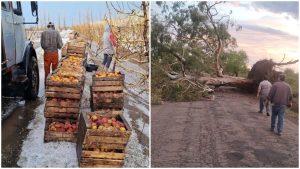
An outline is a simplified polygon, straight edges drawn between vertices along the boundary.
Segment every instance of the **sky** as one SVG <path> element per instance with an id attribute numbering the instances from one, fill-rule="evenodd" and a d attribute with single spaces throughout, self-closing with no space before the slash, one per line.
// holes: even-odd
<path id="1" fill-rule="evenodd" d="M 299 6 L 298 2 L 269 2 L 265 1 L 245 2 L 240 2 L 237 1 L 233 2 L 229 2 L 222 5 L 220 7 L 224 12 L 232 10 L 232 15 L 231 17 L 235 24 L 243 26 L 241 31 L 237 31 L 233 28 L 229 29 L 230 34 L 237 39 L 238 48 L 247 52 L 249 58 L 248 67 L 250 67 L 257 61 L 263 59 L 271 59 L 277 62 L 281 62 L 285 55 L 285 62 L 295 59 L 299 59 L 299 43 L 298 39 L 299 33 Z M 298 73 L 298 64 L 293 65 L 286 66 L 282 68 L 291 68 Z"/>
<path id="2" fill-rule="evenodd" d="M 102 20 L 106 14 L 108 17 L 108 10 L 105 1 L 38 1 L 39 23 L 44 25 L 45 15 L 46 17 L 46 21 L 49 15 L 50 21 L 54 22 L 54 24 L 58 24 L 59 17 L 60 15 L 61 25 L 63 22 L 63 15 L 66 19 L 66 25 L 70 27 L 73 23 L 77 25 L 80 21 L 80 15 L 82 16 L 81 21 L 82 22 L 84 21 L 86 14 L 87 16 L 88 11 L 92 11 L 93 16 L 93 20 L 98 21 Z M 32 17 L 31 12 L 30 2 L 22 2 L 23 13 L 26 21 L 35 21 L 35 18 Z M 128 2 L 124 1 L 122 2 L 118 2 L 119 6 L 127 10 L 137 8 L 131 4 L 138 6 L 142 3 L 140 2 Z M 110 5 L 111 12 L 114 16 L 114 11 Z M 110 1 L 115 5 L 117 8 L 117 2 Z"/>
<path id="3" fill-rule="evenodd" d="M 240 1 L 231 1 L 218 5 L 217 7 L 221 15 L 224 14 L 228 14 L 232 11 L 231 20 L 237 25 L 242 26 L 242 30 L 238 31 L 233 27 L 229 28 L 229 32 L 237 41 L 238 46 L 237 50 L 245 50 L 248 56 L 248 67 L 251 68 L 255 62 L 264 59 L 271 59 L 276 62 L 280 62 L 285 57 L 284 62 L 299 58 L 299 48 L 298 50 L 299 43 L 298 39 L 299 33 L 299 4 L 295 1 L 280 1 L 275 2 L 269 1 L 254 1 L 250 2 Z M 298 63 L 291 65 L 282 67 L 283 69 L 289 67 L 298 73 Z M 152 10 L 153 14 L 159 11 L 156 4 L 152 2 L 152 6 L 156 6 Z M 188 2 L 191 4 L 195 2 Z"/>

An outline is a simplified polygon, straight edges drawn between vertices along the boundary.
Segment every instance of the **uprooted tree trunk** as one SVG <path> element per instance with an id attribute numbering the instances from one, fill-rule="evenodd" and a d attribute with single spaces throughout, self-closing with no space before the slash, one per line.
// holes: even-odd
<path id="1" fill-rule="evenodd" d="M 205 82 L 205 84 L 210 85 L 217 87 L 222 86 L 228 86 L 235 87 L 248 91 L 252 92 L 256 91 L 257 88 L 259 84 L 264 78 L 266 76 L 268 80 L 272 82 L 276 81 L 280 72 L 274 70 L 275 66 L 281 66 L 286 65 L 293 64 L 298 62 L 298 60 L 291 61 L 282 63 L 284 62 L 277 63 L 271 60 L 268 60 L 264 59 L 266 60 L 261 60 L 255 63 L 248 74 L 247 78 L 238 77 L 226 76 L 214 78 L 208 77 L 203 77 L 199 78 L 199 80 Z"/>
<path id="2" fill-rule="evenodd" d="M 291 61 L 283 63 L 282 62 L 278 63 L 274 62 L 271 60 L 262 60 L 255 63 L 252 68 L 248 75 L 248 78 L 239 77 L 227 76 L 223 75 L 223 77 L 209 77 L 205 76 L 197 78 L 186 76 L 188 77 L 183 77 L 179 75 L 181 74 L 176 75 L 172 74 L 167 74 L 170 78 L 170 79 L 179 81 L 183 78 L 187 78 L 187 79 L 192 82 L 190 83 L 199 84 L 199 83 L 204 84 L 199 87 L 203 87 L 203 85 L 208 86 L 212 86 L 216 87 L 225 86 L 236 87 L 246 91 L 252 92 L 256 91 L 257 88 L 259 83 L 264 79 L 264 75 L 268 77 L 266 78 L 273 82 L 277 80 L 280 72 L 275 71 L 274 68 L 276 66 L 281 66 L 286 65 L 293 64 L 298 62 L 298 60 Z"/>

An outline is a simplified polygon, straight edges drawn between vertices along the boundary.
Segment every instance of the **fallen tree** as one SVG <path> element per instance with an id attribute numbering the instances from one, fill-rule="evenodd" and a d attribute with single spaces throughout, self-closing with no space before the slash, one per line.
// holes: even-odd
<path id="1" fill-rule="evenodd" d="M 180 75 L 179 73 L 173 72 L 167 72 L 166 74 L 170 79 L 171 80 L 178 82 L 183 81 L 188 81 L 191 85 L 205 89 L 201 91 L 205 91 L 212 92 L 212 89 L 215 88 L 222 86 L 227 86 L 240 88 L 240 89 L 251 92 L 255 92 L 260 82 L 263 80 L 264 76 L 267 76 L 267 79 L 272 82 L 276 81 L 278 78 L 278 76 L 281 72 L 276 71 L 275 68 L 277 66 L 281 66 L 285 65 L 294 64 L 298 62 L 300 60 L 294 60 L 287 62 L 283 62 L 277 63 L 271 60 L 268 60 L 264 59 L 266 60 L 261 60 L 255 63 L 248 74 L 247 78 L 223 75 L 223 77 L 218 77 L 204 76 L 196 78 L 197 77 L 188 76 L 184 71 L 184 75 Z M 210 86 L 208 87 L 203 87 L 205 86 Z"/>

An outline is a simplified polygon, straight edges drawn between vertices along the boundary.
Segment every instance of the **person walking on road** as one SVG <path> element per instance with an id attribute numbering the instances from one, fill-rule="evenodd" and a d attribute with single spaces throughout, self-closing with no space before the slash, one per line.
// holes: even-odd
<path id="1" fill-rule="evenodd" d="M 104 58 L 102 64 L 104 70 L 107 71 L 108 71 L 109 68 L 112 60 L 113 55 L 115 54 L 115 50 L 114 47 L 116 47 L 116 43 L 115 36 L 112 32 L 110 26 L 107 24 L 105 28 L 105 30 L 103 34 L 103 48 Z"/>
<path id="2" fill-rule="evenodd" d="M 259 113 L 263 113 L 264 106 L 266 109 L 267 116 L 270 116 L 270 103 L 268 99 L 267 98 L 270 90 L 272 86 L 272 84 L 268 81 L 266 76 L 264 76 L 264 80 L 260 82 L 257 93 L 257 98 L 259 98 Z"/>
<path id="3" fill-rule="evenodd" d="M 48 25 L 47 26 L 47 30 L 42 32 L 41 37 L 41 46 L 44 51 L 44 61 L 45 79 L 45 85 L 48 74 L 50 73 L 50 67 L 52 63 L 52 71 L 53 71 L 57 68 L 58 64 L 58 49 L 61 49 L 63 45 L 62 40 L 62 39 L 59 32 L 55 30 L 54 24 L 51 22 L 50 21 Z"/>
<path id="4" fill-rule="evenodd" d="M 289 84 L 285 82 L 285 76 L 284 74 L 280 74 L 279 79 L 279 81 L 274 83 L 269 93 L 268 98 L 271 102 L 273 104 L 272 107 L 271 126 L 271 131 L 274 132 L 275 128 L 276 119 L 278 116 L 277 129 L 277 134 L 280 136 L 282 132 L 283 128 L 283 123 L 284 115 L 287 106 L 290 107 L 292 106 L 292 92 L 291 88 Z"/>

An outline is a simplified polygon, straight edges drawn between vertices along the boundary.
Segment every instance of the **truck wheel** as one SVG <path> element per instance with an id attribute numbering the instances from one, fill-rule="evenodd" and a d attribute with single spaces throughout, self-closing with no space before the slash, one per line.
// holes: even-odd
<path id="1" fill-rule="evenodd" d="M 27 76 L 29 80 L 29 84 L 27 89 L 25 91 L 25 99 L 29 100 L 33 100 L 37 98 L 38 93 L 39 89 L 39 72 L 37 60 L 35 57 L 31 57 L 28 65 L 27 72 Z"/>

